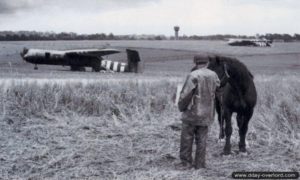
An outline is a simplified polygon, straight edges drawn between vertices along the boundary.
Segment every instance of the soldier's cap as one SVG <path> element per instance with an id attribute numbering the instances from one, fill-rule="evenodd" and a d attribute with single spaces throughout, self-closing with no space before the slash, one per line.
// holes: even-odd
<path id="1" fill-rule="evenodd" d="M 208 55 L 195 55 L 194 58 L 194 62 L 196 65 L 205 64 L 209 61 L 209 59 Z"/>

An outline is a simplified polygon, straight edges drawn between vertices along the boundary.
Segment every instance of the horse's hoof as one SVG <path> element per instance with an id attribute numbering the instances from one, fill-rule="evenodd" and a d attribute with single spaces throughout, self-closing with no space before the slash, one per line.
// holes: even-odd
<path id="1" fill-rule="evenodd" d="M 229 150 L 224 150 L 222 154 L 223 155 L 228 156 L 226 155 L 231 155 L 233 153 Z"/>
<path id="2" fill-rule="evenodd" d="M 239 150 L 241 153 L 247 153 L 246 147 L 240 147 Z"/>
<path id="3" fill-rule="evenodd" d="M 231 145 L 227 144 L 224 146 L 223 153 L 225 155 L 230 155 L 232 153 L 231 150 Z"/>
<path id="4" fill-rule="evenodd" d="M 228 156 L 232 155 L 232 152 L 222 152 L 221 155 L 224 156 Z"/>

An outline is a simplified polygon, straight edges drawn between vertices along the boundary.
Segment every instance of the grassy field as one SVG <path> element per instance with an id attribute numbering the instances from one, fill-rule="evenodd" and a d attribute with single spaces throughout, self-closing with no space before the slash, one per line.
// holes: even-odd
<path id="1" fill-rule="evenodd" d="M 211 128 L 208 146 L 208 169 L 196 171 L 176 171 L 174 165 L 179 162 L 178 155 L 180 131 L 180 114 L 172 102 L 175 88 L 180 79 L 173 79 L 163 78 L 150 81 L 142 78 L 131 78 L 131 80 L 114 79 L 110 81 L 87 81 L 83 80 L 71 81 L 58 80 L 54 81 L 30 80 L 21 80 L 1 81 L 1 140 L 0 171 L 3 178 L 31 178 L 35 179 L 46 178 L 59 179 L 63 178 L 151 179 L 181 179 L 185 178 L 192 179 L 206 178 L 213 179 L 230 178 L 231 172 L 241 170 L 298 171 L 300 167 L 299 140 L 300 93 L 299 89 L 300 81 L 297 76 L 258 76 L 256 82 L 258 89 L 259 99 L 254 116 L 251 122 L 248 137 L 249 155 L 234 154 L 230 156 L 221 156 L 223 143 L 218 142 L 218 127 L 216 121 Z M 237 150 L 238 137 L 236 124 L 234 125 L 233 142 L 233 151 Z"/>
<path id="2" fill-rule="evenodd" d="M 253 118 L 250 123 L 247 141 L 249 154 L 237 154 L 238 146 L 238 131 L 234 117 L 233 124 L 234 129 L 232 138 L 233 154 L 229 156 L 220 156 L 225 142 L 219 142 L 218 137 L 219 128 L 216 120 L 210 129 L 207 150 L 207 169 L 183 171 L 175 171 L 175 164 L 180 162 L 178 157 L 180 134 L 180 114 L 173 102 L 177 84 L 183 82 L 185 76 L 192 64 L 191 59 L 192 55 L 201 51 L 186 51 L 186 42 L 181 43 L 176 42 L 174 47 L 169 46 L 165 49 L 153 49 L 154 44 L 167 43 L 158 41 L 143 42 L 136 42 L 142 44 L 144 48 L 140 48 L 146 67 L 144 74 L 106 74 L 86 72 L 68 72 L 65 68 L 44 66 L 38 71 L 33 71 L 31 65 L 26 64 L 20 60 L 18 53 L 23 45 L 43 48 L 54 47 L 61 43 L 60 48 L 77 48 L 83 43 L 87 48 L 108 42 L 86 42 L 11 42 L 1 45 L 9 50 L 0 50 L 0 61 L 3 65 L 0 69 L 0 174 L 2 179 L 229 179 L 233 171 L 300 171 L 300 88 L 300 76 L 296 69 L 290 68 L 295 63 L 299 63 L 298 55 L 290 50 L 280 50 L 279 54 L 271 52 L 265 56 L 261 53 L 244 56 L 239 55 L 255 74 L 255 82 L 258 93 L 258 101 Z M 261 56 L 275 57 L 264 61 L 269 61 L 273 59 L 275 65 L 266 67 L 264 62 L 254 61 Z M 116 46 L 125 48 L 128 42 L 109 42 Z M 258 51 L 275 51 L 273 48 Z M 284 58 L 288 57 L 286 61 L 282 61 L 277 57 Z M 269 69 L 268 73 L 264 73 L 263 69 Z M 120 60 L 123 56 L 115 56 Z M 279 73 L 276 68 L 282 68 Z M 190 47 L 195 46 L 192 41 Z"/>

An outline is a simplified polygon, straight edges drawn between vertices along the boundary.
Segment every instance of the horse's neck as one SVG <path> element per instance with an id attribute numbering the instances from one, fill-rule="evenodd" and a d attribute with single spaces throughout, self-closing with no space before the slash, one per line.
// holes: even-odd
<path id="1" fill-rule="evenodd" d="M 246 71 L 242 71 L 238 69 L 238 68 L 234 66 L 230 66 L 230 75 L 231 73 L 230 78 L 232 80 L 229 80 L 231 85 L 235 87 L 236 88 L 244 90 L 248 87 L 250 78 L 248 70 L 246 68 Z M 248 74 L 245 74 L 246 73 Z"/>

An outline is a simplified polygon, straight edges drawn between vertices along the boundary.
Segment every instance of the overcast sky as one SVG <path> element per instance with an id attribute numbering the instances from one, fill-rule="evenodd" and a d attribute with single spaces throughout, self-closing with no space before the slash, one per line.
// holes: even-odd
<path id="1" fill-rule="evenodd" d="M 300 33 L 300 0 L 0 0 L 0 30 L 27 30 L 65 32 L 88 33 L 100 33 L 129 34 L 158 34 L 173 35 L 173 25 L 180 25 L 180 34 L 193 35 L 226 34 L 240 34 L 251 35 L 269 33 L 290 33 L 288 34 Z"/>

